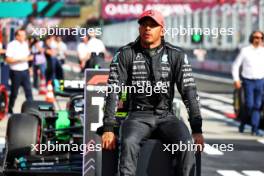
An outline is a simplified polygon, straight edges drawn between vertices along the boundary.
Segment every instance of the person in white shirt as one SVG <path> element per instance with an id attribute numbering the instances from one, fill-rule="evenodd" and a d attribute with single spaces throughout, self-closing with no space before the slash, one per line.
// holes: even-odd
<path id="1" fill-rule="evenodd" d="M 67 46 L 63 41 L 61 37 L 62 36 L 57 36 L 55 37 L 56 45 L 56 50 L 57 54 L 56 59 L 56 74 L 59 80 L 60 79 L 64 79 L 64 73 L 62 65 L 65 63 L 66 56 Z"/>
<path id="2" fill-rule="evenodd" d="M 103 64 L 105 62 L 104 58 L 107 53 L 106 50 L 104 43 L 100 39 L 96 38 L 96 36 L 95 32 L 90 32 L 89 34 L 90 38 L 87 45 L 88 51 L 88 57 L 86 61 L 85 68 L 94 68 L 95 66 L 96 65 L 100 63 L 101 64 Z"/>
<path id="3" fill-rule="evenodd" d="M 65 63 L 67 48 L 67 46 L 63 41 L 61 37 L 62 36 L 56 36 L 57 47 L 57 51 L 58 55 L 57 57 L 59 60 L 61 64 L 64 64 Z"/>
<path id="4" fill-rule="evenodd" d="M 96 53 L 96 55 L 99 55 L 101 53 L 105 53 L 106 51 L 106 49 L 104 44 L 101 39 L 96 38 L 96 34 L 94 32 L 90 32 L 89 34 L 90 38 L 87 45 L 89 53 Z"/>
<path id="5" fill-rule="evenodd" d="M 79 59 L 81 69 L 83 70 L 85 65 L 86 60 L 88 60 L 89 56 L 89 51 L 87 45 L 89 40 L 88 36 L 84 36 L 82 39 L 82 41 L 77 47 L 77 51 Z"/>
<path id="6" fill-rule="evenodd" d="M 33 100 L 29 71 L 29 66 L 28 61 L 32 61 L 33 57 L 30 53 L 29 47 L 27 42 L 26 39 L 26 33 L 24 29 L 20 29 L 15 32 L 15 40 L 14 40 L 7 45 L 6 56 L 6 61 L 10 66 L 11 91 L 10 99 L 9 104 L 9 108 L 8 112 L 13 114 L 13 107 L 18 94 L 18 91 L 21 84 L 24 89 L 25 95 L 27 100 Z"/>
<path id="7" fill-rule="evenodd" d="M 264 68 L 263 70 L 264 62 L 264 53 L 263 40 L 264 34 L 260 31 L 254 31 L 251 35 L 249 40 L 251 45 L 242 48 L 239 54 L 235 60 L 232 66 L 232 73 L 234 84 L 235 89 L 239 89 L 243 87 L 245 95 L 245 105 L 247 113 L 245 117 L 242 117 L 240 126 L 239 127 L 239 132 L 243 132 L 246 121 L 246 117 L 250 117 L 251 121 L 252 129 L 252 134 L 259 135 L 259 129 L 258 131 L 259 125 L 261 112 L 262 98 L 264 86 Z M 240 66 L 242 66 L 242 71 L 241 75 L 242 79 L 242 85 L 241 83 L 239 73 Z"/>

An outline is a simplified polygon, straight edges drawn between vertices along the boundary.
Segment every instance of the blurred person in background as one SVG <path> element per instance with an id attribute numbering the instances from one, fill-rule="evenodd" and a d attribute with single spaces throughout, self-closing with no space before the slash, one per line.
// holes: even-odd
<path id="1" fill-rule="evenodd" d="M 6 54 L 5 53 L 6 51 L 3 47 L 2 41 L 0 39 L 0 55 Z"/>
<path id="2" fill-rule="evenodd" d="M 87 44 L 88 52 L 88 57 L 85 62 L 85 68 L 94 68 L 97 64 L 101 64 L 101 65 L 105 62 L 104 60 L 105 56 L 107 53 L 105 46 L 102 40 L 101 40 L 97 38 L 96 39 L 96 35 L 94 31 L 90 31 L 92 32 L 89 32 L 89 38 L 90 38 Z"/>
<path id="3" fill-rule="evenodd" d="M 65 63 L 66 56 L 67 46 L 63 41 L 61 37 L 62 36 L 57 36 L 55 37 L 56 45 L 57 54 L 56 59 L 56 71 L 57 79 L 64 79 L 64 74 L 62 65 Z"/>
<path id="4" fill-rule="evenodd" d="M 246 122 L 248 117 L 250 117 L 252 128 L 252 135 L 259 135 L 259 125 L 261 113 L 262 98 L 264 86 L 264 68 L 263 70 L 264 62 L 264 53 L 263 40 L 264 34 L 260 31 L 255 31 L 251 33 L 249 39 L 250 45 L 242 48 L 239 54 L 235 60 L 232 66 L 232 74 L 234 82 L 234 88 L 237 89 L 244 88 L 246 114 L 241 116 L 241 123 L 239 127 L 239 132 L 243 133 Z M 242 67 L 241 79 L 240 78 L 240 67 Z M 240 83 L 242 79 L 242 84 Z"/>
<path id="5" fill-rule="evenodd" d="M 5 51 L 4 46 L 2 42 L 2 36 L 1 36 L 0 37 L 0 76 L 1 74 L 0 79 L 1 82 L 0 83 L 1 84 L 5 85 L 6 89 L 10 90 L 9 89 L 9 86 L 8 82 L 9 78 L 9 68 L 8 64 L 5 63 L 5 57 L 6 49 Z M 0 32 L 0 36 L 1 34 Z"/>
<path id="6" fill-rule="evenodd" d="M 53 40 L 51 36 L 47 36 L 47 38 L 45 40 L 45 49 L 44 53 L 46 58 L 47 63 L 46 74 L 46 82 L 51 81 L 57 78 L 56 73 L 56 66 L 57 58 L 56 60 L 57 53 L 56 48 L 54 48 L 53 44 Z"/>
<path id="7" fill-rule="evenodd" d="M 0 60 L 1 64 L 2 64 L 4 60 L 4 56 L 6 52 L 6 50 L 5 50 L 0 36 Z"/>
<path id="8" fill-rule="evenodd" d="M 63 41 L 61 37 L 62 36 L 56 36 L 57 48 L 58 55 L 57 57 L 61 64 L 63 65 L 65 63 L 67 48 L 67 46 Z"/>
<path id="9" fill-rule="evenodd" d="M 31 55 L 30 54 L 29 46 L 26 39 L 26 33 L 24 29 L 18 29 L 15 33 L 15 40 L 11 41 L 7 46 L 6 55 L 6 61 L 10 66 L 11 91 L 9 104 L 9 108 L 8 112 L 13 114 L 13 109 L 18 93 L 21 84 L 24 89 L 25 95 L 27 100 L 33 100 L 29 71 L 29 66 L 28 62 L 33 60 L 33 56 Z"/>
<path id="10" fill-rule="evenodd" d="M 86 60 L 88 60 L 89 56 L 89 51 L 87 46 L 89 39 L 89 37 L 87 36 L 83 36 L 82 41 L 82 42 L 78 44 L 77 49 L 78 56 L 80 65 L 80 67 L 83 73 L 83 70 L 85 66 Z"/>
<path id="11" fill-rule="evenodd" d="M 59 80 L 64 79 L 63 71 L 62 66 L 58 58 L 59 52 L 58 54 L 57 44 L 55 36 L 47 36 L 46 40 L 45 41 L 45 54 L 47 61 L 46 78 L 47 82 L 51 80 L 57 79 Z"/>
<path id="12" fill-rule="evenodd" d="M 38 89 L 39 85 L 39 76 L 41 80 L 44 79 L 45 79 L 46 63 L 45 51 L 44 46 L 44 42 L 39 39 L 35 37 L 32 44 L 31 51 L 34 57 L 33 62 L 33 87 L 37 89 Z"/>
<path id="13" fill-rule="evenodd" d="M 56 36 L 55 35 L 51 35 L 47 37 L 51 38 L 50 39 L 50 47 L 53 49 L 57 49 L 57 45 Z"/>
<path id="14" fill-rule="evenodd" d="M 90 38 L 87 44 L 88 49 L 90 54 L 92 53 L 96 53 L 94 54 L 99 55 L 101 53 L 106 53 L 106 49 L 104 44 L 103 41 L 97 38 L 95 32 L 93 32 L 93 31 L 89 33 L 89 36 Z"/>

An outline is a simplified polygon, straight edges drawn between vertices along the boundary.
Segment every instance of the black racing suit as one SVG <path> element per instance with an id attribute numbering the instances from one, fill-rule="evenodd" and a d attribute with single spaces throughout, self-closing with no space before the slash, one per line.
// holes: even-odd
<path id="1" fill-rule="evenodd" d="M 140 143 L 143 139 L 147 138 L 154 132 L 160 135 L 161 142 L 173 144 L 181 142 L 186 143 L 191 141 L 191 136 L 185 124 L 176 118 L 172 110 L 172 106 L 174 97 L 175 83 L 189 114 L 189 121 L 193 133 L 202 133 L 202 120 L 200 112 L 199 99 L 197 94 L 196 85 L 192 73 L 192 69 L 189 63 L 186 55 L 183 50 L 168 43 L 163 40 L 160 46 L 152 50 L 144 49 L 141 47 L 139 38 L 136 41 L 120 48 L 114 57 L 110 66 L 110 70 L 108 84 L 109 87 L 135 87 L 135 89 L 125 89 L 128 90 L 128 117 L 121 126 L 120 135 L 121 142 L 119 164 L 120 176 L 135 176 L 137 160 L 137 156 L 140 149 Z M 119 96 L 117 92 L 107 93 L 105 104 L 104 131 L 113 131 L 113 127 L 116 123 L 115 116 Z M 195 162 L 194 159 L 194 152 L 190 151 L 185 151 L 177 158 L 180 164 L 177 171 L 179 176 L 188 176 L 193 175 Z"/>

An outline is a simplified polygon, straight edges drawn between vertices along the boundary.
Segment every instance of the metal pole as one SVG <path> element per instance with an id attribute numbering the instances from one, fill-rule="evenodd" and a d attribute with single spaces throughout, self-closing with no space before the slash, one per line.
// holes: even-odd
<path id="1" fill-rule="evenodd" d="M 238 34 L 239 18 L 239 4 L 237 3 L 233 5 L 232 8 L 232 24 L 233 32 L 234 32 L 232 36 L 231 34 L 232 40 L 232 49 L 235 49 L 237 46 L 239 42 L 238 39 L 239 41 Z"/>
<path id="2" fill-rule="evenodd" d="M 262 1 L 259 1 L 259 28 L 258 26 L 259 30 L 262 30 L 263 32 L 264 28 L 264 0 L 260 0 Z"/>
<path id="3" fill-rule="evenodd" d="M 218 18 L 219 20 L 218 14 L 219 6 L 216 6 L 212 9 L 211 14 L 211 27 L 210 27 L 211 29 L 216 28 L 218 28 Z M 217 48 L 218 44 L 218 38 L 212 38 L 212 42 L 211 46 L 214 48 Z"/>
<path id="4" fill-rule="evenodd" d="M 226 4 L 227 5 L 223 5 L 221 8 L 221 28 L 226 29 L 227 29 L 228 25 L 227 22 L 228 24 L 227 20 L 228 22 L 228 14 L 230 10 L 230 6 Z M 225 35 L 221 35 L 220 32 L 218 37 L 221 37 L 221 49 L 225 49 L 224 50 L 229 48 L 229 43 L 227 42 L 228 38 L 229 37 Z"/>
<path id="5" fill-rule="evenodd" d="M 248 37 L 250 34 L 252 30 L 252 25 L 251 21 L 252 17 L 251 7 L 251 3 L 249 0 L 246 5 L 243 10 L 245 10 L 246 15 L 245 20 L 245 36 L 243 44 L 246 45 L 248 44 Z"/>
<path id="6" fill-rule="evenodd" d="M 196 30 L 196 29 L 200 29 L 201 23 L 200 25 L 201 21 L 199 20 L 201 20 L 200 16 L 201 10 L 200 9 L 196 10 L 193 14 L 194 15 L 193 18 L 193 28 L 194 28 L 193 32 L 198 32 L 199 34 L 200 30 Z M 192 45 L 192 48 L 196 48 L 197 46 Z"/>
<path id="7" fill-rule="evenodd" d="M 169 16 L 165 18 L 165 28 L 168 29 L 172 28 L 171 22 L 172 24 L 171 20 L 172 16 Z M 170 32 L 169 34 L 165 34 L 165 36 L 164 36 L 166 41 L 170 42 L 171 44 L 172 40 L 172 37 Z"/>
<path id="8" fill-rule="evenodd" d="M 172 24 L 173 24 L 173 29 L 174 27 L 179 29 L 179 18 L 178 13 L 176 17 L 175 15 L 175 17 Z M 179 34 L 177 35 L 173 35 L 173 39 L 172 37 L 173 40 L 173 44 L 174 42 L 178 47 L 179 45 Z"/>
<path id="9" fill-rule="evenodd" d="M 208 22 L 209 20 L 209 8 L 205 8 L 202 12 L 203 29 L 208 28 L 210 29 Z M 209 35 L 204 35 L 203 38 L 203 44 L 204 48 L 209 49 L 210 49 L 211 46 L 209 42 L 209 38 L 212 36 Z"/>
<path id="10" fill-rule="evenodd" d="M 187 29 L 191 28 L 192 26 L 192 14 L 189 12 L 187 12 L 186 17 L 186 25 Z M 186 42 L 186 46 L 187 48 L 191 48 L 191 35 L 190 34 L 186 36 L 187 38 Z"/>
<path id="11" fill-rule="evenodd" d="M 184 15 L 183 14 L 179 14 L 179 29 L 182 28 L 184 28 L 184 18 L 183 20 Z M 183 35 L 179 35 L 179 44 L 182 48 L 184 45 L 184 36 Z"/>

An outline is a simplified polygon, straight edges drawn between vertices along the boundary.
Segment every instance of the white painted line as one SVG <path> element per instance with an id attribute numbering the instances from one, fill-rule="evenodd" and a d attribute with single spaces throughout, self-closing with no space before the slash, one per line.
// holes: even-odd
<path id="1" fill-rule="evenodd" d="M 216 112 L 214 112 L 210 110 L 203 108 L 201 108 L 202 117 L 204 115 L 211 117 L 209 118 L 213 118 L 217 119 L 222 120 L 233 125 L 237 127 L 240 125 L 240 122 L 236 121 L 232 119 L 230 119 L 223 115 Z M 245 126 L 245 130 L 251 131 L 251 126 L 246 124 Z M 264 131 L 260 129 L 259 130 L 260 134 L 263 134 L 264 136 Z M 263 141 L 260 143 L 264 143 L 263 139 L 258 142 Z"/>
<path id="2" fill-rule="evenodd" d="M 212 109 L 215 110 L 225 113 L 234 113 L 234 109 L 233 106 L 232 106 L 228 104 L 226 104 L 222 102 L 216 101 L 218 100 L 206 99 L 201 99 L 200 104 L 203 106 L 207 106 L 207 107 Z"/>
<path id="3" fill-rule="evenodd" d="M 230 119 L 229 119 L 225 116 L 223 115 L 212 111 L 204 108 L 201 108 L 201 112 L 204 114 L 206 114 L 206 115 L 211 117 L 214 118 L 227 121 L 228 122 L 234 122 L 234 120 Z"/>
<path id="4" fill-rule="evenodd" d="M 211 76 L 197 73 L 193 73 L 194 77 L 196 78 L 208 80 L 216 82 L 226 83 L 228 84 L 232 84 L 233 82 L 233 80 L 231 79 L 214 76 Z"/>
<path id="5" fill-rule="evenodd" d="M 213 118 L 225 121 L 226 122 L 233 124 L 233 125 L 238 127 L 240 124 L 240 122 L 238 122 L 232 119 L 227 118 L 225 115 L 220 114 L 216 112 L 214 112 L 210 110 L 203 108 L 201 108 L 201 113 L 206 115 L 212 118 Z M 246 124 L 245 127 L 246 130 L 251 130 L 251 126 Z M 264 136 L 264 131 L 260 129 L 259 130 L 260 134 L 263 134 Z M 261 141 L 260 139 L 259 143 Z"/>
<path id="6" fill-rule="evenodd" d="M 245 176 L 243 175 L 238 172 L 234 170 L 217 170 L 217 173 L 223 176 Z"/>
<path id="7" fill-rule="evenodd" d="M 252 170 L 253 171 L 249 170 L 243 170 L 242 173 L 243 173 L 247 176 L 264 176 L 264 173 L 260 171 L 256 171 Z"/>
<path id="8" fill-rule="evenodd" d="M 228 98 L 220 95 L 210 93 L 202 92 L 198 92 L 198 95 L 201 96 L 205 96 L 206 97 L 215 99 L 226 102 L 226 103 L 233 104 L 233 99 Z"/>
<path id="9" fill-rule="evenodd" d="M 205 144 L 204 151 L 206 154 L 211 155 L 224 155 L 224 153 L 213 147 L 208 144 Z"/>
<path id="10" fill-rule="evenodd" d="M 203 105 L 222 105 L 225 104 L 221 102 L 213 99 L 209 99 L 203 98 L 205 99 L 201 99 L 200 103 Z"/>
<path id="11" fill-rule="evenodd" d="M 264 139 L 259 139 L 258 142 L 262 143 L 263 145 L 264 143 Z"/>
<path id="12" fill-rule="evenodd" d="M 224 121 L 228 123 L 230 123 L 237 127 L 240 125 L 240 122 L 238 122 L 232 119 L 227 118 L 225 115 L 215 112 L 214 111 L 203 108 L 201 108 L 201 113 L 205 115 L 210 117 L 211 118 L 219 119 Z M 224 100 L 219 97 L 223 97 L 221 96 L 213 95 L 208 93 L 202 92 L 198 93 L 201 94 L 205 96 L 215 96 L 219 98 L 221 99 L 219 100 Z M 180 101 L 181 105 L 185 107 L 184 103 L 178 98 L 174 98 L 173 102 Z M 249 125 L 245 125 L 245 129 L 247 130 L 251 130 L 251 126 Z M 260 134 L 263 134 L 264 136 L 264 132 L 263 130 L 259 130 Z M 231 100 L 233 103 L 233 100 L 231 99 L 226 98 L 226 100 L 230 102 Z M 215 99 L 217 99 L 216 97 Z M 202 105 L 202 102 L 201 103 Z"/>

